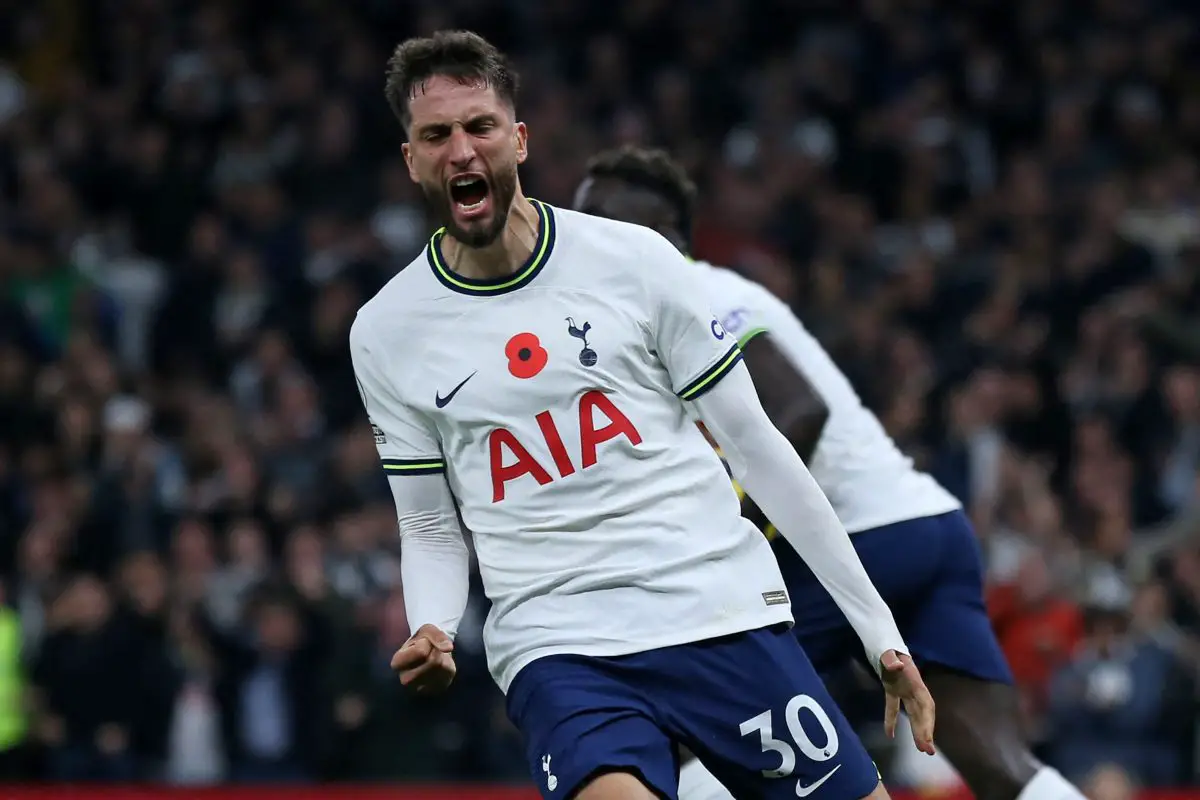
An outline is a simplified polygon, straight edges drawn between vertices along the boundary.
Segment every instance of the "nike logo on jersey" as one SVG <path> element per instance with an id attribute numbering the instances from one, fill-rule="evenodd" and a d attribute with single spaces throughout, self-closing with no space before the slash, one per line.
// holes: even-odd
<path id="1" fill-rule="evenodd" d="M 452 401 L 455 396 L 459 391 L 477 372 L 474 372 L 456 386 L 443 398 L 439 393 L 435 395 L 435 403 L 438 409 L 443 408 Z"/>
<path id="2" fill-rule="evenodd" d="M 795 791 L 796 795 L 801 798 L 809 796 L 818 789 L 839 770 L 841 765 L 839 764 L 819 779 L 806 787 L 801 785 L 798 781 Z"/>

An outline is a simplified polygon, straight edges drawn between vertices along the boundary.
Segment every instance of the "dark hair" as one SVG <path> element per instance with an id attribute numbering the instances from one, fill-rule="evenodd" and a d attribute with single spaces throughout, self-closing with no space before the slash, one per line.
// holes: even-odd
<path id="1" fill-rule="evenodd" d="M 468 31 L 439 31 L 430 36 L 405 40 L 396 47 L 387 65 L 385 95 L 392 110 L 406 131 L 412 122 L 408 103 L 425 82 L 435 76 L 446 76 L 464 83 L 481 83 L 493 89 L 499 98 L 510 106 L 514 106 L 519 82 L 518 76 L 505 55 L 483 37 Z"/>
<path id="2" fill-rule="evenodd" d="M 596 178 L 613 178 L 654 192 L 670 203 L 675 209 L 680 230 L 686 241 L 690 241 L 697 189 L 684 168 L 663 150 L 626 145 L 619 148 L 602 152 L 591 158 L 586 167 L 588 177 Z"/>

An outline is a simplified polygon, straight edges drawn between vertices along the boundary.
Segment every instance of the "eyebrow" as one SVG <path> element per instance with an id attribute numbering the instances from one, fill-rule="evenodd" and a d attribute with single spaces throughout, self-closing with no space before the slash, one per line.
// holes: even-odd
<path id="1" fill-rule="evenodd" d="M 491 111 L 486 112 L 482 112 L 472 115 L 462 122 L 464 128 L 469 128 L 473 125 L 488 121 L 496 121 L 499 117 L 498 113 Z M 441 122 L 434 122 L 414 127 L 415 132 L 419 135 L 423 135 L 432 132 L 444 132 L 449 130 L 453 125 L 453 123 Z"/>

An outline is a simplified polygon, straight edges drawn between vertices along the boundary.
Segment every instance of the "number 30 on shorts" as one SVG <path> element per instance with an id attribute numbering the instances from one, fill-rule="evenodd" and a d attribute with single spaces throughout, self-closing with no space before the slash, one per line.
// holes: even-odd
<path id="1" fill-rule="evenodd" d="M 831 719 L 814 698 L 800 693 L 789 701 L 785 710 L 785 723 L 795 745 L 806 758 L 818 762 L 828 761 L 836 756 L 839 746 L 837 731 Z M 786 742 L 773 737 L 773 713 L 769 709 L 740 724 L 740 732 L 743 737 L 758 732 L 762 753 L 773 752 L 781 756 L 781 764 L 777 769 L 761 771 L 765 778 L 786 778 L 794 772 L 796 765 L 796 756 L 794 748 Z M 821 728 L 825 739 L 823 747 L 814 744 L 801 725 L 800 714 L 801 710 L 808 710 Z"/>

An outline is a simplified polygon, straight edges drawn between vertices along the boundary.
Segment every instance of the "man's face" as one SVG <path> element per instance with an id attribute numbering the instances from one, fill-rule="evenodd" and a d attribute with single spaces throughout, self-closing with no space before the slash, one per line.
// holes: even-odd
<path id="1" fill-rule="evenodd" d="M 518 184 L 517 169 L 527 156 L 525 123 L 514 122 L 510 108 L 498 98 L 493 89 L 479 82 L 464 82 L 445 76 L 435 76 L 419 86 L 408 104 L 410 112 L 409 141 L 402 147 L 412 180 L 419 184 L 438 218 L 453 238 L 470 247 L 485 247 L 496 240 L 504 228 Z"/>
<path id="2" fill-rule="evenodd" d="M 262 648 L 271 652 L 284 653 L 294 650 L 298 643 L 301 635 L 300 625 L 295 611 L 287 605 L 272 602 L 266 604 L 259 610 L 258 623 L 259 642 Z"/>

